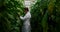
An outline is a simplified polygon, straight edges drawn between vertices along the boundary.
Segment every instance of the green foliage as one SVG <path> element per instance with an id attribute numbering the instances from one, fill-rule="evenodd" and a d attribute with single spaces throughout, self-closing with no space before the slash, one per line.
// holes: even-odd
<path id="1" fill-rule="evenodd" d="M 60 24 L 60 2 L 59 4 L 60 0 L 37 0 L 37 1 L 31 8 L 31 13 L 32 17 L 31 20 L 32 32 L 59 32 L 60 27 L 59 22 Z M 47 12 L 46 13 L 46 11 L 47 11 Z"/>
<path id="2" fill-rule="evenodd" d="M 22 24 L 20 19 L 20 15 L 23 15 L 23 9 L 24 11 L 23 7 L 24 9 L 23 3 L 18 0 L 19 1 L 13 0 L 5 0 L 4 3 L 4 5 L 0 6 L 0 32 L 17 32 L 21 31 L 20 28 L 21 30 L 21 26 Z M 23 0 L 21 0 L 21 1 L 22 1 Z M 0 2 L 1 3 L 1 0 Z M 2 4 L 0 4 L 0 5 L 1 5 Z"/>

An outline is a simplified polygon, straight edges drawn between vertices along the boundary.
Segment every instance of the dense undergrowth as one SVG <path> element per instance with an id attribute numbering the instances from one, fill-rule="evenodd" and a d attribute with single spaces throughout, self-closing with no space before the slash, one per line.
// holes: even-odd
<path id="1" fill-rule="evenodd" d="M 31 13 L 32 17 L 31 20 L 32 32 L 59 32 L 60 27 L 60 23 L 59 25 L 60 21 L 59 23 L 60 19 L 60 12 L 59 14 L 60 10 L 60 2 L 59 4 L 60 0 L 37 0 L 37 2 L 36 3 L 32 5 L 31 9 Z"/>
<path id="2" fill-rule="evenodd" d="M 37 0 L 37 2 L 31 6 L 31 16 L 32 14 L 31 21 L 31 32 L 60 32 L 60 0 Z M 21 32 L 22 24 L 23 23 L 20 19 L 20 15 L 24 15 L 24 8 L 23 1 L 25 0 L 0 0 L 0 32 Z"/>
<path id="3" fill-rule="evenodd" d="M 20 27 L 21 29 L 22 23 L 20 19 L 20 15 L 22 15 L 24 10 L 23 1 L 24 0 L 0 0 L 0 32 L 20 32 L 21 31 Z"/>

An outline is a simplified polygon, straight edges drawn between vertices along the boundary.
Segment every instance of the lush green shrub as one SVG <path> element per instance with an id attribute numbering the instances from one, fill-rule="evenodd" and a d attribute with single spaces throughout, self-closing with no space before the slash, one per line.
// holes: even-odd
<path id="1" fill-rule="evenodd" d="M 59 9 L 60 5 L 59 2 L 60 0 L 39 0 L 41 1 L 38 0 L 37 1 L 31 8 L 31 13 L 32 17 L 31 20 L 32 32 L 58 32 L 60 28 L 59 22 L 60 24 L 59 19 L 60 21 L 59 17 L 60 18 L 59 14 L 60 16 L 59 10 L 60 12 L 60 7 Z"/>
<path id="2" fill-rule="evenodd" d="M 22 1 L 23 3 L 23 0 L 4 0 L 4 2 L 4 3 L 1 3 L 1 1 L 3 2 L 2 0 L 1 0 L 0 1 L 0 6 L 1 4 L 0 9 L 0 32 L 20 32 L 21 30 L 20 29 L 22 24 L 20 19 L 20 15 L 24 14 L 23 13 L 23 9 L 24 11 L 23 7 L 24 8 Z"/>

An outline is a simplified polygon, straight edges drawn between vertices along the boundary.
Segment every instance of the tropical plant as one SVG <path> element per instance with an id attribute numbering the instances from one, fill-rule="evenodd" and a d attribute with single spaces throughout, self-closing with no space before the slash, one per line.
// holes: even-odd
<path id="1" fill-rule="evenodd" d="M 21 30 L 22 23 L 20 19 L 20 15 L 23 15 L 24 6 L 23 5 L 23 0 L 0 0 L 0 32 L 20 32 Z"/>
<path id="2" fill-rule="evenodd" d="M 60 6 L 59 2 L 60 0 L 37 0 L 37 1 L 31 8 L 31 13 L 32 17 L 31 20 L 32 32 L 59 32 L 60 27 L 59 22 L 60 24 L 59 19 L 60 21 L 60 17 L 59 14 L 60 16 L 59 10 L 60 12 Z"/>

